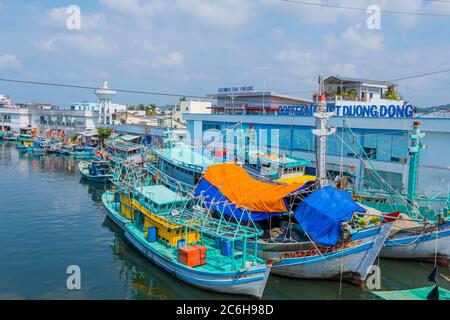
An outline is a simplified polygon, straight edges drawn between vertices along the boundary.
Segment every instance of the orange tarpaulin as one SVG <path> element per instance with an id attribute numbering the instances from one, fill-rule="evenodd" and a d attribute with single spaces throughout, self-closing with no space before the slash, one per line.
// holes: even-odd
<path id="1" fill-rule="evenodd" d="M 284 212 L 289 211 L 283 199 L 293 192 L 301 188 L 304 184 L 296 184 L 283 185 L 264 182 L 257 180 L 250 176 L 243 168 L 231 163 L 216 164 L 208 168 L 203 177 L 205 179 L 216 188 L 229 200 L 238 207 L 245 207 L 254 212 Z"/>

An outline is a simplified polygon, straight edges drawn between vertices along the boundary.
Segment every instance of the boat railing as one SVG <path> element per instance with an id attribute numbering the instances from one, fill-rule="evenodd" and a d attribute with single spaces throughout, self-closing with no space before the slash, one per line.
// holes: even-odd
<path id="1" fill-rule="evenodd" d="M 149 174 L 153 176 L 158 176 L 158 183 L 161 183 L 173 191 L 178 192 L 179 192 L 183 195 L 186 195 L 193 194 L 195 190 L 195 186 L 182 182 L 166 174 L 157 168 L 152 164 L 148 165 Z"/>

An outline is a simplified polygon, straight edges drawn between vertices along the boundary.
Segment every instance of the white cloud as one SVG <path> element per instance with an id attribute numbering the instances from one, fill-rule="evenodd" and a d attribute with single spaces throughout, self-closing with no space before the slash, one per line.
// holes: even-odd
<path id="1" fill-rule="evenodd" d="M 331 66 L 330 70 L 332 74 L 336 75 L 340 75 L 345 76 L 354 77 L 358 76 L 357 68 L 356 65 L 355 65 L 351 63 L 346 63 L 342 64 L 338 64 Z"/>
<path id="2" fill-rule="evenodd" d="M 153 55 L 149 54 L 149 55 L 143 58 L 134 58 L 122 61 L 118 64 L 120 68 L 124 70 L 129 73 L 137 74 L 149 72 L 165 70 L 166 71 L 170 70 L 175 71 L 181 70 L 184 64 L 184 58 L 181 53 L 176 51 L 172 51 L 164 54 L 160 53 Z"/>
<path id="3" fill-rule="evenodd" d="M 316 77 L 320 70 L 322 57 L 319 55 L 315 55 L 311 52 L 307 52 L 301 51 L 294 49 L 289 49 L 287 50 L 283 50 L 279 52 L 275 55 L 275 60 L 280 64 L 282 72 L 289 75 L 300 78 L 305 81 L 309 81 L 309 78 Z"/>
<path id="4" fill-rule="evenodd" d="M 250 18 L 253 7 L 251 1 L 233 0 L 216 0 L 212 1 L 208 0 L 174 0 L 170 1 L 154 0 L 99 0 L 102 4 L 111 10 L 131 15 L 140 18 L 145 17 L 156 18 L 158 14 L 163 14 L 169 19 L 183 19 L 188 16 L 198 19 L 197 21 L 208 26 L 223 28 L 234 28 L 247 23 Z"/>
<path id="5" fill-rule="evenodd" d="M 183 66 L 184 57 L 178 52 L 174 51 L 164 55 L 160 56 L 157 58 L 155 63 L 160 66 L 171 68 L 178 68 Z"/>
<path id="6" fill-rule="evenodd" d="M 12 54 L 2 54 L 4 55 L 0 55 L 0 69 L 10 69 L 12 70 L 19 69 L 22 67 L 22 63 L 21 62 L 17 57 L 16 55 Z"/>
<path id="7" fill-rule="evenodd" d="M 275 28 L 270 31 L 268 35 L 271 40 L 276 41 L 281 41 L 284 39 L 285 35 L 285 30 L 282 28 Z"/>
<path id="8" fill-rule="evenodd" d="M 343 33 L 336 37 L 335 35 L 328 35 L 324 36 L 324 42 L 329 50 L 340 50 L 354 56 L 360 56 L 368 52 L 378 52 L 382 51 L 384 46 L 382 33 L 366 30 L 359 24 L 357 24 L 346 29 Z"/>
<path id="9" fill-rule="evenodd" d="M 234 28 L 242 25 L 248 22 L 250 18 L 250 14 L 254 8 L 248 1 L 236 0 L 217 0 L 213 1 L 207 0 L 191 0 L 189 1 L 181 0 L 176 1 L 176 7 L 182 11 L 190 14 L 200 19 L 204 23 L 211 26 L 229 28 Z"/>
<path id="10" fill-rule="evenodd" d="M 51 37 L 50 39 L 33 43 L 34 47 L 40 51 L 57 53 L 58 52 L 74 52 L 91 57 L 99 57 L 108 56 L 115 52 L 115 46 L 111 45 L 99 34 L 86 34 L 77 33 L 73 34 L 59 34 Z"/>
<path id="11" fill-rule="evenodd" d="M 148 15 L 152 16 L 158 13 L 167 8 L 169 3 L 167 1 L 155 0 L 150 1 L 132 0 L 100 0 L 100 2 L 108 8 L 117 11 L 137 16 Z"/>
<path id="12" fill-rule="evenodd" d="M 48 52 L 57 52 L 61 51 L 57 48 L 56 44 L 56 40 L 57 41 L 55 37 L 51 37 L 50 39 L 36 42 L 34 43 L 34 47 L 39 50 L 41 51 Z"/>

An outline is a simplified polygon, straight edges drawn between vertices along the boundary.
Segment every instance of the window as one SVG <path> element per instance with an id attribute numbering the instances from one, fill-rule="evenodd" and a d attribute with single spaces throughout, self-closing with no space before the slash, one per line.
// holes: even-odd
<path id="1" fill-rule="evenodd" d="M 376 148 L 372 148 L 364 147 L 364 151 L 369 159 L 376 159 L 376 154 L 377 150 Z"/>

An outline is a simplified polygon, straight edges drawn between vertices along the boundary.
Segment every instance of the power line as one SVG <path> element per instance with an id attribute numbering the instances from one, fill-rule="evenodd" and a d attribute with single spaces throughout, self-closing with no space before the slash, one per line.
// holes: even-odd
<path id="1" fill-rule="evenodd" d="M 41 85 L 48 86 L 61 87 L 81 89 L 85 89 L 94 90 L 99 89 L 98 87 L 90 86 L 73 85 L 67 84 L 44 82 L 24 80 L 10 79 L 0 78 L 0 81 L 6 82 L 10 82 L 28 84 Z M 142 94 L 151 95 L 165 96 L 174 97 L 184 97 L 204 99 L 212 99 L 204 96 L 189 95 L 170 93 L 143 91 L 123 89 L 114 89 L 114 91 L 126 93 Z"/>
<path id="2" fill-rule="evenodd" d="M 450 0 L 426 0 L 424 1 L 431 2 L 437 2 L 450 3 Z"/>
<path id="3" fill-rule="evenodd" d="M 418 74 L 401 77 L 395 79 L 387 80 L 390 81 L 400 81 L 410 79 L 423 77 L 431 75 L 443 73 L 448 72 L 450 71 L 450 68 L 445 69 L 436 71 L 435 71 Z"/>
<path id="4" fill-rule="evenodd" d="M 88 86 L 76 85 L 59 83 L 36 81 L 14 79 L 0 78 L 0 81 L 5 82 L 26 84 L 47 86 L 67 88 L 78 89 L 96 90 L 99 87 L 92 86 Z M 112 89 L 117 92 L 137 94 L 153 95 L 157 96 L 176 97 L 184 97 L 188 98 L 212 100 L 216 99 L 211 97 L 205 96 L 193 95 L 173 93 L 157 92 L 139 90 L 119 89 Z M 261 103 L 261 101 L 255 101 L 239 99 L 239 93 L 236 93 L 237 96 L 233 98 L 233 96 L 225 97 L 224 98 L 236 103 L 240 102 L 245 103 Z M 315 90 L 309 90 L 307 91 L 298 91 L 297 93 L 303 92 L 304 93 L 309 93 Z M 243 96 L 240 97 L 243 98 Z"/>
<path id="5" fill-rule="evenodd" d="M 347 6 L 340 5 L 336 5 L 325 3 L 321 3 L 305 1 L 295 0 L 278 0 L 281 1 L 286 2 L 303 5 L 316 6 L 333 8 L 358 11 L 362 11 L 366 12 L 367 8 Z M 393 14 L 410 15 L 422 16 L 445 17 L 450 17 L 450 14 L 433 13 L 419 12 L 395 11 L 397 10 L 380 10 L 381 13 Z"/>
<path id="6" fill-rule="evenodd" d="M 0 81 L 5 82 L 27 84 L 48 86 L 70 88 L 80 89 L 95 90 L 99 87 L 91 86 L 87 86 L 77 85 L 58 83 L 26 80 L 14 79 L 0 78 Z M 189 98 L 202 99 L 213 100 L 216 98 L 205 96 L 182 94 L 176 93 L 156 92 L 139 90 L 119 89 L 113 89 L 114 91 L 119 92 L 137 94 L 154 95 L 158 96 L 175 97 L 185 97 Z M 416 74 L 395 78 L 388 80 L 384 80 L 391 82 L 396 81 L 400 81 L 428 76 L 448 72 L 450 71 L 450 68 Z M 231 95 L 228 99 L 234 102 L 256 103 L 260 103 L 262 101 L 251 101 L 246 99 L 242 100 L 238 99 L 240 93 L 237 93 L 234 99 Z M 310 89 L 312 90 L 285 92 L 280 94 L 299 93 L 310 93 L 315 91 L 315 89 Z M 228 97 L 223 97 L 226 99 Z"/>

